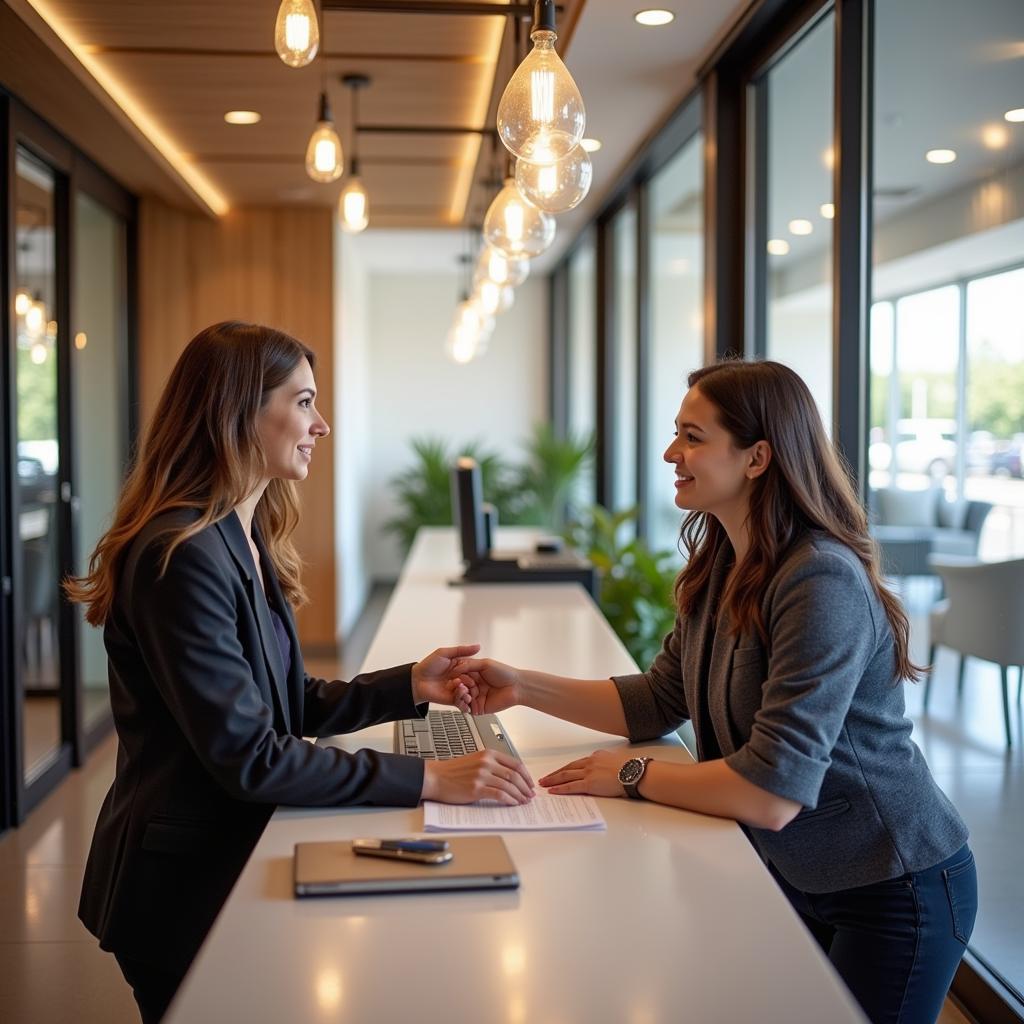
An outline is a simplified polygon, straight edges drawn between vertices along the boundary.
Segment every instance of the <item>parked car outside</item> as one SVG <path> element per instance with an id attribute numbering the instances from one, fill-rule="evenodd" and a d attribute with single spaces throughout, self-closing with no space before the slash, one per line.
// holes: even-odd
<path id="1" fill-rule="evenodd" d="M 895 470 L 899 472 L 924 474 L 939 480 L 954 471 L 957 450 L 956 437 L 956 421 L 947 419 L 900 419 L 897 424 L 897 430 Z M 878 441 L 869 445 L 869 462 L 872 469 L 885 470 L 892 468 L 892 451 L 888 442 Z"/>
<path id="2" fill-rule="evenodd" d="M 1024 439 L 1017 434 L 1013 440 L 999 444 L 991 457 L 989 470 L 993 475 L 1005 477 L 1024 478 L 1024 469 L 1022 465 L 1024 461 Z"/>

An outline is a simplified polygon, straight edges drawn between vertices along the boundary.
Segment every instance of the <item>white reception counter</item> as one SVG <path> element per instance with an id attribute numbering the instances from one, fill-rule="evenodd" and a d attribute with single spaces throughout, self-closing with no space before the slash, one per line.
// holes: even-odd
<path id="1" fill-rule="evenodd" d="M 860 1012 L 735 823 L 646 803 L 603 799 L 608 832 L 509 834 L 505 839 L 523 880 L 519 892 L 425 894 L 297 901 L 291 896 L 292 850 L 297 841 L 415 834 L 422 829 L 422 810 L 375 808 L 276 811 L 190 971 L 166 1018 L 170 1023 L 315 1021 L 538 1024 L 700 1022 L 813 1024 L 864 1021 Z M 366 669 L 415 660 L 439 644 L 480 641 L 486 654 L 518 664 L 586 678 L 635 671 L 634 664 L 589 597 L 577 585 L 448 586 L 458 569 L 453 530 L 432 528 L 421 530 L 365 663 Z M 675 739 L 629 748 L 624 741 L 546 717 L 527 709 L 513 709 L 500 716 L 535 778 L 600 745 L 652 751 L 662 758 L 689 760 L 688 751 Z M 391 725 L 332 740 L 350 748 L 391 749 Z M 498 541 L 516 547 L 517 531 L 501 531 Z"/>

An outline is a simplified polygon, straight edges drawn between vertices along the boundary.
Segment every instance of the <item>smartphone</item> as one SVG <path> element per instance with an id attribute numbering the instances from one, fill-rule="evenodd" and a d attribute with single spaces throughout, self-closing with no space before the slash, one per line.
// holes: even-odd
<path id="1" fill-rule="evenodd" d="M 448 841 L 438 840 L 412 840 L 353 839 L 352 850 L 357 855 L 382 857 L 412 861 L 425 864 L 437 865 L 450 862 L 453 858 Z"/>

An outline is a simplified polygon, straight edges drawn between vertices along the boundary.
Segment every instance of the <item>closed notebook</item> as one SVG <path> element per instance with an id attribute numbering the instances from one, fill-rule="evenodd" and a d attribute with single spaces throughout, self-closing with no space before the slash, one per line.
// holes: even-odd
<path id="1" fill-rule="evenodd" d="M 339 895 L 357 895 L 435 891 L 519 888 L 519 878 L 503 840 L 498 836 L 453 837 L 449 841 L 453 859 L 446 864 L 428 865 L 415 862 L 355 855 L 349 841 L 296 843 L 294 861 L 294 891 L 296 897 Z"/>

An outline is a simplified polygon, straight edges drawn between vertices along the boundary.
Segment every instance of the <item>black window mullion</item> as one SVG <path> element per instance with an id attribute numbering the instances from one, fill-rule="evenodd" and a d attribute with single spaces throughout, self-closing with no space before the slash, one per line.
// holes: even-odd
<path id="1" fill-rule="evenodd" d="M 839 0 L 835 8 L 835 138 L 833 269 L 833 439 L 850 466 L 862 498 L 866 496 L 867 478 L 868 338 L 871 286 L 872 157 L 871 152 L 872 99 L 872 0 Z"/>
<path id="2" fill-rule="evenodd" d="M 636 486 L 635 503 L 638 509 L 636 528 L 639 537 L 646 538 L 648 530 L 645 496 L 647 492 L 647 447 L 649 442 L 647 416 L 649 388 L 648 375 L 651 369 L 650 352 L 650 298 L 651 236 L 649 186 L 648 181 L 641 184 L 636 193 L 636 325 L 636 445 L 634 455 L 636 467 Z"/>

